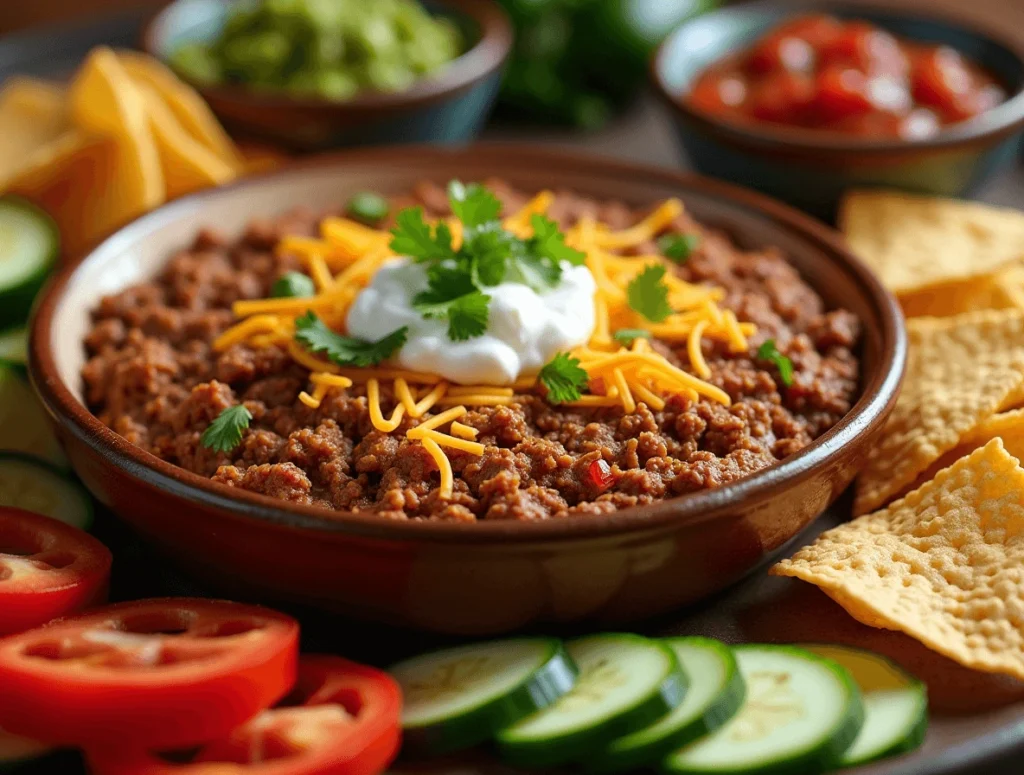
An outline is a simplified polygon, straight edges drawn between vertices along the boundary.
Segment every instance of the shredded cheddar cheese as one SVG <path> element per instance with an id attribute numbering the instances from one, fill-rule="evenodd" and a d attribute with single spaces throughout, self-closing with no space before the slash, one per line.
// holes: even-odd
<path id="1" fill-rule="evenodd" d="M 724 288 L 688 283 L 673 270 L 671 262 L 659 255 L 626 255 L 621 252 L 638 252 L 669 228 L 684 210 L 681 201 L 670 198 L 633 226 L 615 231 L 585 215 L 564 234 L 566 243 L 583 252 L 597 288 L 594 299 L 595 327 L 589 342 L 570 353 L 588 374 L 592 392 L 562 406 L 586 408 L 619 407 L 626 413 L 636 412 L 641 402 L 656 412 L 665 408 L 667 394 L 682 394 L 694 402 L 701 396 L 725 405 L 731 403 L 728 394 L 708 381 L 712 372 L 703 355 L 703 341 L 710 338 L 734 352 L 745 352 L 756 326 L 738 320 L 732 311 L 718 306 L 725 296 Z M 362 368 L 339 366 L 305 350 L 294 339 L 296 317 L 312 310 L 330 327 L 341 331 L 350 305 L 382 265 L 395 257 L 390 248 L 390 234 L 344 218 L 325 218 L 321 223 L 319 237 L 287 236 L 277 245 L 278 254 L 296 256 L 306 267 L 318 291 L 314 297 L 240 300 L 231 307 L 239 322 L 216 337 L 212 347 L 219 352 L 243 343 L 255 347 L 282 346 L 297 363 L 310 370 L 310 392 L 302 391 L 297 400 L 311 409 L 319 408 L 329 390 L 364 385 L 371 425 L 382 433 L 394 433 L 406 417 L 420 422 L 405 432 L 408 440 L 420 442 L 440 470 L 442 498 L 450 498 L 454 487 L 452 468 L 445 449 L 479 456 L 485 453 L 478 429 L 459 421 L 471 408 L 515 404 L 517 394 L 535 390 L 538 376 L 525 374 L 510 385 L 452 385 L 438 375 L 385 366 Z M 626 291 L 630 282 L 651 265 L 666 265 L 664 280 L 672 313 L 659 323 L 646 320 L 630 307 Z M 546 214 L 556 199 L 551 191 L 542 191 L 502 222 L 505 229 L 524 239 L 533 234 L 532 216 Z M 635 338 L 629 347 L 620 346 L 612 334 L 621 329 L 643 329 L 659 340 L 685 348 L 689 371 L 674 366 L 644 337 Z M 381 384 L 391 381 L 394 407 L 386 418 L 381 405 Z M 462 242 L 462 223 L 455 217 L 443 219 L 450 229 L 454 248 Z M 439 413 L 422 420 L 435 407 Z"/>

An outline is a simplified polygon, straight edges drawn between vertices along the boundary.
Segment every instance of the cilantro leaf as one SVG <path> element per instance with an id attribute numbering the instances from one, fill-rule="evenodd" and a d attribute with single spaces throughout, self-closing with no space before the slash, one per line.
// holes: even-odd
<path id="1" fill-rule="evenodd" d="M 242 438 L 243 431 L 249 427 L 252 415 L 244 405 L 240 404 L 223 409 L 202 433 L 200 441 L 203 446 L 216 452 L 228 453 L 237 447 Z"/>
<path id="2" fill-rule="evenodd" d="M 562 275 L 562 270 L 559 264 L 543 257 L 527 253 L 523 253 L 515 258 L 512 263 L 511 272 L 515 279 L 526 285 L 539 294 L 552 289 L 560 282 Z"/>
<path id="3" fill-rule="evenodd" d="M 552 403 L 562 403 L 576 400 L 580 398 L 583 389 L 588 385 L 589 379 L 588 373 L 580 367 L 580 360 L 572 357 L 565 353 L 557 353 L 540 371 L 538 377 L 547 390 L 547 399 Z"/>
<path id="4" fill-rule="evenodd" d="M 413 300 L 413 306 L 423 317 L 436 319 L 448 318 L 448 337 L 454 341 L 462 341 L 483 334 L 486 330 L 489 318 L 489 296 L 479 291 L 473 281 L 472 274 L 464 268 L 435 265 L 428 270 L 429 288 L 417 294 Z"/>
<path id="5" fill-rule="evenodd" d="M 540 256 L 555 262 L 565 261 L 575 266 L 585 264 L 586 254 L 565 244 L 565 235 L 561 232 L 557 223 L 541 214 L 533 214 L 530 220 L 535 233 L 529 243 L 530 247 Z"/>
<path id="6" fill-rule="evenodd" d="M 757 357 L 761 359 L 770 361 L 779 371 L 780 378 L 784 385 L 788 387 L 793 384 L 793 365 L 789 358 L 782 354 L 777 348 L 774 339 L 768 339 L 761 344 L 757 351 Z"/>
<path id="7" fill-rule="evenodd" d="M 627 299 L 630 307 L 644 317 L 653 322 L 662 322 L 673 312 L 668 302 L 668 287 L 664 280 L 666 272 L 665 266 L 658 264 L 652 264 L 646 268 L 631 281 L 627 288 Z"/>
<path id="8" fill-rule="evenodd" d="M 462 341 L 482 335 L 487 329 L 489 318 L 489 304 L 491 299 L 489 295 L 477 291 L 457 298 L 451 305 L 448 314 L 449 323 L 448 336 L 454 341 Z"/>
<path id="9" fill-rule="evenodd" d="M 271 298 L 302 298 L 316 296 L 316 287 L 312 279 L 306 275 L 295 271 L 290 271 L 281 275 L 273 284 L 271 288 Z"/>
<path id="10" fill-rule="evenodd" d="M 452 236 L 447 224 L 441 223 L 434 230 L 425 222 L 423 207 L 402 209 L 396 216 L 396 225 L 391 231 L 393 236 L 389 246 L 396 254 L 410 256 L 414 261 L 421 262 L 446 259 L 456 257 L 452 248 Z"/>
<path id="11" fill-rule="evenodd" d="M 407 338 L 408 328 L 403 326 L 375 342 L 345 336 L 331 330 L 310 310 L 305 315 L 295 319 L 295 339 L 312 353 L 324 353 L 332 363 L 344 366 L 366 367 L 377 364 L 386 359 L 403 346 Z"/>
<path id="12" fill-rule="evenodd" d="M 678 233 L 663 235 L 657 242 L 658 247 L 663 255 L 678 264 L 683 264 L 688 260 L 691 254 L 701 243 L 701 236 L 697 234 L 687 234 Z"/>
<path id="13" fill-rule="evenodd" d="M 499 200 L 488 190 L 479 184 L 473 182 L 467 186 L 456 180 L 451 180 L 448 186 L 448 194 L 449 202 L 452 212 L 465 226 L 470 228 L 497 221 L 502 206 Z"/>
<path id="14" fill-rule="evenodd" d="M 614 339 L 625 346 L 630 346 L 634 340 L 642 338 L 647 339 L 651 338 L 651 333 L 644 329 L 618 329 L 613 335 Z"/>
<path id="15" fill-rule="evenodd" d="M 502 228 L 500 222 L 495 221 L 464 230 L 463 246 L 459 253 L 463 263 L 469 265 L 475 282 L 481 286 L 492 286 L 500 284 L 505 278 L 509 258 L 522 250 L 522 243 L 512 234 Z"/>

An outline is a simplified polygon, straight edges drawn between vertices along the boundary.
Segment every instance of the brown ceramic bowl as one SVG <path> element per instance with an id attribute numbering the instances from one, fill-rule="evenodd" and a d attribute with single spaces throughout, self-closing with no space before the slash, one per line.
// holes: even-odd
<path id="1" fill-rule="evenodd" d="M 30 373 L 77 473 L 100 500 L 193 573 L 229 592 L 253 598 L 292 600 L 354 615 L 423 629 L 464 634 L 495 634 L 542 622 L 587 621 L 608 626 L 664 612 L 721 590 L 773 555 L 833 502 L 857 473 L 896 399 L 905 362 L 905 333 L 896 302 L 829 229 L 780 204 L 744 190 L 689 175 L 565 153 L 499 145 L 457 151 L 426 147 L 366 150 L 311 159 L 294 167 L 175 201 L 124 227 L 51 282 L 38 303 L 31 332 Z M 253 217 L 273 214 L 299 204 L 323 207 L 339 203 L 356 190 L 406 191 L 418 180 L 479 179 L 495 174 L 523 187 L 565 186 L 596 197 L 618 197 L 639 205 L 678 195 L 700 220 L 728 229 L 742 246 L 779 246 L 830 304 L 842 304 L 864 321 L 862 396 L 847 417 L 798 455 L 735 484 L 605 516 L 531 523 L 493 522 L 470 524 L 383 520 L 378 517 L 301 507 L 222 485 L 169 464 L 127 442 L 96 419 L 83 404 L 79 374 L 84 361 L 82 340 L 98 298 L 151 276 L 205 224 L 238 231 Z"/>
<path id="2" fill-rule="evenodd" d="M 503 67 L 514 39 L 510 20 L 495 0 L 423 0 L 428 10 L 454 19 L 468 36 L 468 49 L 437 74 L 418 81 L 410 89 L 396 93 L 364 93 L 344 102 L 248 90 L 239 86 L 210 86 L 199 83 L 193 84 L 231 133 L 303 151 L 320 150 L 352 145 L 427 142 L 454 143 L 472 140 L 485 121 L 499 89 Z M 141 48 L 151 55 L 165 61 L 180 44 L 215 39 L 227 17 L 230 5 L 222 0 L 172 0 L 149 20 L 142 31 Z"/>

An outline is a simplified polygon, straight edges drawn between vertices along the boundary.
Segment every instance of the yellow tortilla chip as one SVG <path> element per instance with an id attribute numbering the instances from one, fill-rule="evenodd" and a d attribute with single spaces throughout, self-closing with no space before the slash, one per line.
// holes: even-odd
<path id="1" fill-rule="evenodd" d="M 1024 260 L 1024 212 L 974 203 L 882 191 L 854 191 L 843 200 L 839 219 L 841 228 L 854 251 L 871 267 L 889 289 L 900 295 L 958 281 L 991 275 L 1010 264 Z"/>
<path id="2" fill-rule="evenodd" d="M 773 567 L 771 574 L 798 578 L 820 587 L 857 619 L 868 625 L 904 632 L 933 650 L 969 668 L 1024 679 L 1024 470 L 997 439 L 938 474 L 936 478 L 885 509 L 825 532 L 814 543 Z"/>
<path id="3" fill-rule="evenodd" d="M 156 91 L 144 85 L 138 87 L 145 103 L 150 126 L 158 148 L 168 200 L 197 190 L 223 184 L 236 177 L 236 168 L 228 164 L 186 132 L 167 105 Z"/>
<path id="4" fill-rule="evenodd" d="M 159 61 L 140 53 L 128 51 L 117 51 L 117 57 L 132 79 L 151 88 L 161 97 L 182 127 L 197 141 L 219 157 L 222 162 L 238 170 L 242 168 L 242 160 L 236 147 L 201 96 L 190 86 L 179 79 L 172 71 Z"/>
<path id="5" fill-rule="evenodd" d="M 903 386 L 898 402 L 857 482 L 854 514 L 864 514 L 879 508 L 909 485 L 939 457 L 956 446 L 966 433 L 997 412 L 1024 384 L 1024 313 L 1017 310 L 975 312 L 948 318 L 916 318 L 908 321 L 908 364 Z"/>
<path id="6" fill-rule="evenodd" d="M 0 190 L 5 189 L 11 179 L 26 167 L 39 149 L 53 143 L 69 130 L 70 126 L 62 90 L 46 82 L 25 78 L 12 78 L 6 82 L 0 94 Z"/>
<path id="7" fill-rule="evenodd" d="M 100 47 L 93 51 L 77 73 L 69 91 L 72 119 L 80 129 L 113 139 L 116 147 L 115 174 L 108 180 L 114 184 L 105 189 L 96 189 L 91 195 L 107 199 L 104 208 L 110 222 L 105 226 L 113 228 L 158 206 L 165 200 L 165 187 L 159 154 L 146 116 L 144 100 L 110 48 Z"/>

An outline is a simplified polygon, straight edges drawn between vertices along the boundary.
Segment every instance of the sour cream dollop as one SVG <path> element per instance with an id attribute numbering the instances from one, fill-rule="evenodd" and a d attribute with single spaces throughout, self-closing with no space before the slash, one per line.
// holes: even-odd
<path id="1" fill-rule="evenodd" d="M 524 284 L 508 282 L 484 289 L 490 298 L 488 327 L 483 335 L 463 341 L 453 341 L 447 337 L 447 320 L 424 319 L 413 307 L 412 299 L 428 285 L 424 267 L 405 258 L 399 258 L 380 267 L 369 284 L 354 300 L 347 317 L 348 335 L 375 341 L 405 325 L 409 329 L 407 342 L 392 359 L 402 368 L 437 374 L 453 382 L 464 384 L 507 385 L 523 374 L 535 373 L 557 353 L 583 344 L 589 340 L 594 327 L 594 278 L 585 266 L 573 266 L 563 261 L 561 282 L 555 288 L 539 294 Z"/>

